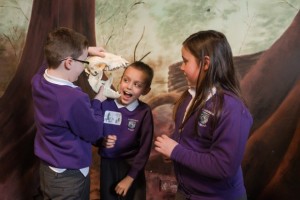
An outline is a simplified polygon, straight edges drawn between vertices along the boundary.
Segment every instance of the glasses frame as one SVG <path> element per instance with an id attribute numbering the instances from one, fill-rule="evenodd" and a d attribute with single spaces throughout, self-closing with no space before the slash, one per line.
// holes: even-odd
<path id="1" fill-rule="evenodd" d="M 81 62 L 81 63 L 89 65 L 89 62 L 84 60 L 81 60 L 70 57 L 71 58 L 65 58 L 59 61 L 61 62 L 68 59 L 71 59 L 75 61 Z"/>

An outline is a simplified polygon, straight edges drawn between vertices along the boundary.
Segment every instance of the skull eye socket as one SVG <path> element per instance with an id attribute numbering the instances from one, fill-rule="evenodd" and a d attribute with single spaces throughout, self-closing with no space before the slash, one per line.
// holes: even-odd
<path id="1" fill-rule="evenodd" d="M 86 68 L 85 71 L 87 75 L 91 75 L 96 76 L 100 73 L 94 70 L 89 69 L 91 68 Z"/>
<path id="2" fill-rule="evenodd" d="M 90 73 L 94 76 L 96 76 L 100 73 L 96 71 Z"/>

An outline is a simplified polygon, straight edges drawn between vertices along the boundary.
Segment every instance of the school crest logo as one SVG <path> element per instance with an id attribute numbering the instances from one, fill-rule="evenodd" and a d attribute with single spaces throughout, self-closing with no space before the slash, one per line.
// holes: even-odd
<path id="1" fill-rule="evenodd" d="M 199 120 L 198 125 L 202 127 L 206 127 L 207 123 L 209 119 L 210 115 L 213 115 L 209 110 L 203 109 L 200 115 L 200 116 Z"/>
<path id="2" fill-rule="evenodd" d="M 128 124 L 128 129 L 132 131 L 135 129 L 137 122 L 137 120 L 133 119 L 129 119 Z"/>

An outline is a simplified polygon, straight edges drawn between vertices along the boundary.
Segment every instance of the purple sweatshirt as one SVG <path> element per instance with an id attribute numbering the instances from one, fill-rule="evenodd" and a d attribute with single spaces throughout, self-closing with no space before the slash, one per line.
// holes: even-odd
<path id="1" fill-rule="evenodd" d="M 118 107 L 114 99 L 108 99 L 101 103 L 104 116 L 104 136 L 112 134 L 117 136 L 117 140 L 114 148 L 103 148 L 99 149 L 101 157 L 105 158 L 120 159 L 127 159 L 132 160 L 131 164 L 131 168 L 128 175 L 135 178 L 140 171 L 144 169 L 149 157 L 152 143 L 153 135 L 153 119 L 151 110 L 149 106 L 141 101 L 137 101 L 138 104 L 136 108 L 130 111 L 125 107 L 118 108 Z"/>
<path id="2" fill-rule="evenodd" d="M 79 169 L 90 166 L 92 160 L 91 143 L 102 137 L 102 132 L 103 124 L 99 122 L 103 117 L 100 109 L 96 110 L 92 108 L 99 108 L 100 101 L 96 100 L 91 101 L 86 93 L 82 92 L 82 90 L 71 83 L 59 85 L 48 81 L 43 75 L 44 70 L 42 70 L 32 78 L 32 93 L 34 105 L 35 123 L 37 130 L 35 138 L 34 147 L 35 155 L 47 164 L 53 167 L 60 168 L 75 169 Z"/>
<path id="3" fill-rule="evenodd" d="M 246 143 L 253 120 L 248 110 L 241 101 L 229 93 L 225 92 L 224 97 L 224 104 L 220 119 L 214 132 L 211 135 L 209 123 L 212 117 L 211 107 L 212 99 L 208 100 L 206 106 L 200 113 L 201 116 L 198 122 L 198 134 L 195 130 L 195 119 L 198 112 L 194 112 L 185 125 L 181 133 L 179 133 L 178 127 L 181 123 L 187 106 L 192 96 L 187 97 L 178 111 L 176 118 L 176 130 L 173 136 L 175 140 L 179 143 L 174 149 L 171 154 L 171 158 L 174 162 L 175 173 L 179 184 L 179 190 L 183 191 L 191 200 L 233 200 L 246 194 L 241 166 Z"/>

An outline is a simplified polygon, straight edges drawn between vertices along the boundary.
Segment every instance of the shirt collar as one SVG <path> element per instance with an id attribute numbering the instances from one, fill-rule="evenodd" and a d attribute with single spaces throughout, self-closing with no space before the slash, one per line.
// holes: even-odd
<path id="1" fill-rule="evenodd" d="M 54 76 L 48 74 L 48 69 L 46 69 L 44 75 L 43 75 L 46 80 L 51 83 L 59 85 L 64 85 L 69 86 L 74 88 L 78 87 L 75 85 L 71 82 L 64 79 L 58 78 Z"/>
<path id="2" fill-rule="evenodd" d="M 207 102 L 216 92 L 216 88 L 214 86 L 210 91 L 206 99 Z M 188 91 L 192 97 L 193 99 L 195 96 L 196 92 L 194 88 L 189 88 Z"/>
<path id="3" fill-rule="evenodd" d="M 124 107 L 128 109 L 130 111 L 132 111 L 136 109 L 139 104 L 138 100 L 133 101 L 133 102 L 126 106 L 123 105 L 118 102 L 116 98 L 115 100 L 114 100 L 116 104 L 119 109 Z"/>
<path id="4" fill-rule="evenodd" d="M 195 97 L 195 93 L 196 93 L 194 88 L 189 88 L 188 91 L 192 97 L 193 99 Z"/>

